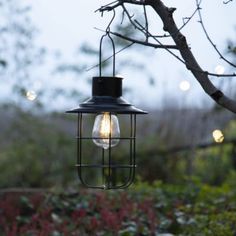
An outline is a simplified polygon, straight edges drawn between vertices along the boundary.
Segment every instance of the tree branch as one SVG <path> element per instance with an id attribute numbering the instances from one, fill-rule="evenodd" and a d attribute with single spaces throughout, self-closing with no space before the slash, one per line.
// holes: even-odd
<path id="1" fill-rule="evenodd" d="M 147 30 L 148 32 L 149 30 L 149 26 L 147 13 L 145 4 L 143 7 L 145 20 L 145 27 Z M 149 37 L 147 33 L 146 36 L 146 42 L 148 42 Z"/>
<path id="2" fill-rule="evenodd" d="M 213 73 L 206 71 L 200 70 L 196 68 L 191 68 L 191 66 L 189 65 L 182 59 L 171 51 L 170 51 L 168 47 L 165 47 L 165 45 L 161 43 L 158 39 L 149 32 L 136 20 L 135 19 L 135 23 L 138 25 L 142 32 L 143 32 L 156 41 L 158 44 L 159 45 L 164 46 L 162 47 L 166 50 L 173 56 L 182 63 L 190 70 L 190 69 L 196 71 L 194 72 L 205 73 L 207 75 L 218 77 L 236 77 L 236 73 L 228 74 L 219 74 Z M 150 45 L 145 45 L 148 46 Z M 178 46 L 177 48 L 179 49 Z"/>
<path id="3" fill-rule="evenodd" d="M 224 4 L 229 4 L 227 3 L 234 1 L 232 0 L 226 0 L 228 1 L 223 1 Z"/>
<path id="4" fill-rule="evenodd" d="M 101 7 L 94 12 L 97 12 L 98 11 L 102 13 L 105 11 L 110 11 L 116 8 L 122 4 L 121 1 L 115 1 L 113 2 L 112 2 L 106 5 Z"/>
<path id="5" fill-rule="evenodd" d="M 189 47 L 188 46 L 187 41 L 184 35 L 179 31 L 173 18 L 173 13 L 176 8 L 169 8 L 165 6 L 161 0 L 139 0 L 141 1 L 135 0 L 119 0 L 119 4 L 116 4 L 113 9 L 125 3 L 140 5 L 150 5 L 159 16 L 163 23 L 163 30 L 168 32 L 171 36 L 175 43 L 179 51 L 188 70 L 190 70 L 194 76 L 200 84 L 205 92 L 220 105 L 233 112 L 236 113 L 236 102 L 225 95 L 220 90 L 216 88 L 210 80 L 207 73 L 202 69 L 196 60 Z M 101 13 L 106 10 L 108 11 L 112 10 L 110 5 L 109 8 L 100 8 Z"/>
<path id="6" fill-rule="evenodd" d="M 155 44 L 144 41 L 139 40 L 128 37 L 115 32 L 111 32 L 109 33 L 125 40 L 135 43 L 140 44 L 146 46 L 152 47 L 154 48 L 167 49 L 165 48 L 172 49 L 178 49 L 176 45 L 163 45 Z"/>
<path id="7" fill-rule="evenodd" d="M 216 45 L 212 40 L 209 35 L 207 31 L 204 23 L 203 20 L 201 12 L 201 9 L 199 0 L 196 0 L 196 4 L 199 18 L 199 23 L 200 23 L 204 33 L 207 39 L 217 53 L 220 57 L 220 59 L 224 60 L 225 62 L 234 67 L 236 67 L 236 65 L 225 58 L 222 54 L 218 49 Z"/>
<path id="8" fill-rule="evenodd" d="M 148 0 L 118 0 L 116 1 L 115 1 L 111 3 L 101 7 L 102 8 L 97 9 L 96 12 L 99 11 L 99 12 L 110 11 L 116 8 L 124 3 L 128 3 L 136 5 L 149 5 L 147 4 Z"/>
<path id="9" fill-rule="evenodd" d="M 215 87 L 209 79 L 208 76 L 202 69 L 197 62 L 189 47 L 188 46 L 187 41 L 185 37 L 181 32 L 177 31 L 177 27 L 174 21 L 172 11 L 171 13 L 170 8 L 166 7 L 160 0 L 150 0 L 150 4 L 162 20 L 164 26 L 163 29 L 168 32 L 169 32 L 173 39 L 179 49 L 180 53 L 186 64 L 187 69 L 189 69 L 198 81 L 206 93 L 212 98 L 220 105 L 233 112 L 236 113 L 236 102 L 223 94 L 220 90 Z"/>

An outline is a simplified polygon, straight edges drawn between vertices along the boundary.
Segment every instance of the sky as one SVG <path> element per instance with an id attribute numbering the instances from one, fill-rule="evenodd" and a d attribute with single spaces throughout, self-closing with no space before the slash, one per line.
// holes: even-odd
<path id="1" fill-rule="evenodd" d="M 45 46 L 51 52 L 61 51 L 64 61 L 73 62 L 78 59 L 75 55 L 78 48 L 85 42 L 90 43 L 93 47 L 98 48 L 101 32 L 97 31 L 95 27 L 105 29 L 111 17 L 111 13 L 106 13 L 103 17 L 98 13 L 94 13 L 97 8 L 111 1 L 99 0 L 86 1 L 70 0 L 36 0 L 27 2 L 32 5 L 32 10 L 31 14 L 33 23 L 35 24 L 39 31 L 37 38 L 38 43 Z M 210 100 L 204 93 L 199 85 L 191 74 L 187 71 L 183 65 L 165 51 L 149 49 L 147 54 L 137 51 L 134 55 L 130 54 L 120 53 L 116 58 L 128 57 L 128 60 L 137 60 L 145 65 L 155 82 L 155 86 L 150 86 L 149 81 L 144 74 L 132 69 L 126 69 L 116 72 L 125 77 L 124 86 L 132 89 L 132 93 L 128 95 L 132 102 L 141 103 L 150 106 L 156 106 L 171 97 L 174 101 L 176 97 L 180 98 L 182 104 L 187 104 L 196 103 L 196 96 L 198 97 L 201 104 L 205 99 Z M 236 29 L 235 16 L 236 6 L 235 0 L 226 5 L 220 0 L 203 0 L 202 9 L 202 13 L 205 25 L 214 42 L 223 53 L 226 47 L 226 43 L 228 39 L 235 39 Z M 201 66 L 206 70 L 214 72 L 216 67 L 220 65 L 225 68 L 225 72 L 232 72 L 215 52 L 204 36 L 196 15 L 193 19 L 183 30 L 195 56 Z M 195 0 L 181 1 L 165 0 L 165 5 L 171 7 L 176 7 L 177 11 L 173 15 L 179 27 L 182 23 L 182 18 L 190 16 L 195 8 Z M 69 75 L 50 82 L 52 86 L 76 87 L 78 90 L 83 89 L 89 94 L 89 88 L 82 78 L 65 78 Z M 150 24 L 153 31 L 162 28 L 161 22 L 151 9 L 148 9 Z M 85 73 L 86 77 L 92 77 L 97 75 L 98 71 L 95 69 Z M 181 89 L 180 83 L 184 81 L 189 83 L 191 89 Z M 50 70 L 50 64 L 44 68 Z M 217 79 L 213 78 L 214 83 L 218 83 Z M 89 67 L 94 65 L 94 61 L 92 61 Z M 53 63 L 48 60 L 48 64 Z"/>

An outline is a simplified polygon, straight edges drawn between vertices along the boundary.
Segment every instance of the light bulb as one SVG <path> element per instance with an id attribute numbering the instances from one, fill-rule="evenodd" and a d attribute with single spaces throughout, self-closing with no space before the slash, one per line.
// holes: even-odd
<path id="1" fill-rule="evenodd" d="M 95 119 L 95 120 L 92 133 L 93 141 L 96 145 L 103 148 L 104 149 L 108 149 L 109 147 L 109 142 L 111 146 L 112 147 L 116 146 L 119 142 L 120 135 L 120 131 L 119 124 L 117 116 L 113 115 L 111 115 L 107 112 L 105 112 L 105 113 L 97 115 Z M 111 140 L 109 139 L 112 138 Z M 118 139 L 113 139 L 116 138 Z"/>

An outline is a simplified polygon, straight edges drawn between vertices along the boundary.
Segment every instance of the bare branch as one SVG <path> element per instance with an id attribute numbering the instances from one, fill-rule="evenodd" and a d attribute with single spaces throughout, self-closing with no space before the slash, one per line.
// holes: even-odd
<path id="1" fill-rule="evenodd" d="M 178 27 L 178 31 L 176 33 L 182 30 L 192 19 L 197 12 L 197 9 L 195 9 L 193 13 L 192 12 L 191 16 L 187 17 L 184 17 L 183 20 L 183 24 L 179 29 Z M 164 38 L 171 37 L 171 35 L 169 34 L 164 34 L 162 35 L 152 35 L 152 38 Z"/>
<path id="2" fill-rule="evenodd" d="M 206 75 L 217 77 L 236 77 L 236 73 L 228 74 L 218 74 L 206 71 L 201 69 L 201 70 L 194 68 L 189 65 L 183 60 L 169 49 L 174 49 L 178 48 L 174 45 L 165 45 L 161 43 L 162 42 L 157 39 L 159 38 L 155 36 L 150 33 L 146 27 L 147 27 L 147 25 L 143 26 L 137 19 L 133 20 L 133 15 L 130 15 L 124 4 L 121 4 L 124 13 L 128 18 L 130 22 L 134 27 L 136 29 L 143 33 L 145 37 L 148 37 L 153 39 L 159 44 L 153 44 L 151 43 L 149 44 L 139 40 L 132 38 L 116 33 L 112 32 L 112 34 L 116 36 L 124 39 L 131 42 L 138 44 L 155 48 L 161 48 L 166 50 L 173 56 L 182 63 L 186 65 L 186 66 L 189 70 L 201 73 L 203 73 Z M 176 32 L 171 35 L 169 33 L 169 36 L 173 37 L 178 33 L 179 33 L 182 28 L 191 20 L 198 10 L 199 9 L 195 9 L 195 10 L 185 23 Z M 175 10 L 175 8 L 169 8 L 169 12 L 171 12 L 171 16 Z M 199 0 L 199 5 L 201 2 L 201 0 Z M 200 6 L 201 5 L 197 6 L 200 7 Z"/>
<path id="3" fill-rule="evenodd" d="M 164 47 L 166 51 L 167 51 L 178 60 L 184 64 L 186 64 L 184 60 L 183 60 L 178 56 L 175 54 L 170 50 L 168 49 L 170 48 L 165 47 L 162 43 L 149 32 L 144 32 L 150 36 L 148 37 L 152 37 L 158 44 L 163 46 L 163 49 Z M 143 31 L 145 31 L 145 29 L 136 19 L 136 22 L 142 30 Z"/>
<path id="4" fill-rule="evenodd" d="M 224 60 L 226 62 L 230 65 L 234 67 L 236 67 L 236 65 L 228 60 L 229 59 L 226 59 L 218 49 L 216 45 L 212 40 L 209 35 L 205 27 L 202 16 L 201 11 L 200 4 L 199 0 L 196 0 L 196 4 L 198 12 L 199 18 L 199 22 L 201 25 L 205 35 L 206 35 L 207 38 L 210 43 L 213 47 L 220 57 L 220 59 Z"/>
<path id="5" fill-rule="evenodd" d="M 125 13 L 123 9 L 121 22 L 120 24 L 122 25 L 124 21 L 125 17 Z"/>
<path id="6" fill-rule="evenodd" d="M 134 27 L 136 29 L 140 29 L 138 30 L 142 31 L 135 23 L 132 18 L 133 18 L 133 15 L 130 15 L 124 4 L 125 3 L 127 3 L 139 5 L 143 5 L 144 7 L 147 5 L 151 5 L 151 2 L 154 0 L 142 0 L 138 1 L 130 0 L 119 0 L 110 3 L 104 6 L 103 6 L 97 10 L 95 12 L 99 11 L 103 13 L 105 11 L 110 11 L 120 6 L 122 6 L 123 10 L 123 16 L 124 18 L 125 13 L 130 22 Z M 183 29 L 192 19 L 197 12 L 197 9 L 195 9 L 191 16 L 185 18 L 187 19 L 183 24 L 178 30 L 176 33 L 177 33 Z M 153 35 L 153 37 L 160 38 L 172 37 L 170 36 L 172 35 L 166 34 L 162 35 Z M 172 13 L 177 9 L 175 8 L 171 8 Z M 143 13 L 146 14 L 146 11 Z M 123 18 L 122 18 L 122 22 L 123 22 Z M 145 18 L 147 19 L 146 15 Z M 117 4 L 114 4 L 115 3 Z"/>
<path id="7" fill-rule="evenodd" d="M 207 75 L 218 77 L 236 77 L 236 73 L 228 74 L 219 74 L 213 73 L 206 71 L 200 70 L 196 68 L 194 68 L 189 65 L 183 60 L 178 56 L 168 49 L 174 49 L 167 46 L 167 47 L 163 44 L 154 36 L 149 32 L 146 32 L 150 38 L 153 38 L 158 44 L 159 45 L 166 50 L 173 56 L 182 63 L 186 65 L 186 66 L 189 70 L 197 72 L 206 74 Z M 136 24 L 138 24 L 140 29 L 141 28 L 143 32 L 144 31 L 147 30 L 136 20 L 135 19 Z M 148 46 L 150 45 L 145 45 Z M 136 43 L 138 43 L 137 41 Z"/>
<path id="8" fill-rule="evenodd" d="M 166 6 L 159 0 L 153 0 L 151 5 L 156 12 L 161 18 L 164 25 L 164 30 L 170 33 L 179 50 L 182 57 L 185 62 L 187 69 L 191 70 L 192 73 L 198 81 L 206 93 L 214 99 L 218 104 L 235 113 L 236 113 L 236 102 L 224 95 L 220 90 L 215 87 L 209 79 L 208 76 L 202 69 L 197 62 L 189 47 L 188 46 L 187 41 L 184 35 L 180 32 L 173 34 L 173 33 L 177 32 L 177 27 L 174 21 L 172 14 Z"/>
<path id="9" fill-rule="evenodd" d="M 136 25 L 135 20 L 134 22 L 132 18 L 134 17 L 130 15 L 128 11 L 124 5 L 124 4 L 121 5 L 123 9 L 124 14 L 125 13 L 129 20 L 131 24 L 131 26 L 132 24 L 134 28 L 140 30 L 143 34 L 141 27 L 140 29 L 138 25 Z M 144 35 L 146 36 L 145 32 Z"/>
<path id="10" fill-rule="evenodd" d="M 118 0 L 116 1 L 115 1 L 103 6 L 95 11 L 95 12 L 100 11 L 98 12 L 110 11 L 125 3 L 128 3 L 136 5 L 146 5 L 146 2 L 148 2 L 148 0 Z"/>
<path id="11" fill-rule="evenodd" d="M 165 45 L 155 44 L 144 41 L 142 41 L 128 37 L 115 32 L 110 32 L 110 34 L 112 34 L 118 37 L 128 41 L 142 45 L 151 47 L 155 48 L 166 49 L 166 48 L 171 49 L 178 49 L 176 45 Z M 149 37 L 149 34 L 148 35 Z"/>
<path id="12" fill-rule="evenodd" d="M 229 2 L 233 2 L 233 0 L 229 0 L 227 1 L 223 1 L 224 4 L 228 4 Z"/>
<path id="13" fill-rule="evenodd" d="M 219 77 L 236 77 L 236 73 L 228 74 L 219 74 L 213 73 L 206 71 L 205 73 L 210 76 Z"/>
<path id="14" fill-rule="evenodd" d="M 158 14 L 162 21 L 164 26 L 163 29 L 170 34 L 176 45 L 183 59 L 174 54 L 169 48 L 164 48 L 179 60 L 186 65 L 187 69 L 191 71 L 194 76 L 198 81 L 206 93 L 220 105 L 233 112 L 236 113 L 236 102 L 229 98 L 213 85 L 208 76 L 209 75 L 213 75 L 218 77 L 222 77 L 224 75 L 220 75 L 206 72 L 200 66 L 196 60 L 189 47 L 186 39 L 184 35 L 179 31 L 173 18 L 173 13 L 176 8 L 169 8 L 165 6 L 161 0 L 142 0 L 138 1 L 132 0 L 120 0 L 117 4 L 113 5 L 113 8 L 110 6 L 104 8 L 104 7 L 100 9 L 101 12 L 105 11 L 109 11 L 114 8 L 124 4 L 124 3 L 128 3 L 142 5 L 150 5 L 154 10 Z M 136 28 L 141 29 L 141 32 L 147 34 L 147 30 L 140 24 L 139 25 L 137 20 L 131 21 L 135 23 Z M 150 38 L 150 36 L 161 45 L 163 45 L 155 37 L 148 32 Z M 201 11 L 199 6 L 197 10 Z M 235 74 L 232 75 L 235 76 Z"/>
<path id="15" fill-rule="evenodd" d="M 147 16 L 146 6 L 144 5 L 143 7 L 144 11 L 145 23 L 145 27 L 147 32 L 149 31 L 148 17 Z M 149 39 L 148 35 L 149 34 L 146 34 L 146 42 L 148 42 L 148 37 Z"/>
<path id="16" fill-rule="evenodd" d="M 99 12 L 98 11 L 102 13 L 105 11 L 110 11 L 116 8 L 122 4 L 121 1 L 117 0 L 119 1 L 115 1 L 103 6 L 95 11 L 95 12 Z"/>

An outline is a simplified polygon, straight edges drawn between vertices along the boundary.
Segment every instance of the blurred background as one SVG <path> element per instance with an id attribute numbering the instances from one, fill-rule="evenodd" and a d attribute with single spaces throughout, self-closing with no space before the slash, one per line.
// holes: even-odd
<path id="1" fill-rule="evenodd" d="M 94 28 L 105 29 L 111 18 L 109 13 L 103 16 L 93 12 L 101 6 L 101 1 L 76 2 L 75 0 L 65 1 L 54 1 L 38 0 L 33 2 L 10 0 L 0 2 L 0 107 L 0 188 L 23 187 L 38 188 L 64 187 L 74 184 L 79 184 L 75 167 L 76 161 L 76 116 L 65 114 L 65 111 L 71 109 L 90 96 L 91 78 L 98 75 L 98 54 L 99 40 L 103 32 Z M 219 185 L 236 176 L 236 124 L 235 115 L 216 105 L 204 92 L 200 86 L 182 64 L 166 52 L 137 45 L 133 45 L 117 54 L 116 61 L 116 72 L 124 77 L 124 97 L 132 103 L 148 111 L 149 114 L 138 119 L 137 160 L 137 171 L 138 179 L 151 183 L 158 180 L 168 183 L 181 183 L 189 177 L 195 177 L 204 183 Z M 235 23 L 232 16 L 236 9 L 234 3 L 225 5 L 221 2 L 205 1 L 202 12 L 209 32 L 213 37 L 219 50 L 232 62 L 236 62 L 235 37 Z M 222 61 L 208 42 L 203 33 L 196 15 L 183 30 L 200 65 L 206 70 L 218 74 L 236 72 Z M 229 96 L 236 99 L 235 79 L 212 77 L 212 81 Z M 194 1 L 190 3 L 176 3 L 176 21 L 181 25 L 183 18 L 191 15 L 195 8 Z M 137 36 L 126 20 L 120 26 L 121 16 L 116 19 L 111 28 L 126 35 Z M 160 22 L 149 8 L 151 21 L 150 27 L 158 32 L 162 27 Z M 103 74 L 110 75 L 112 66 L 110 60 L 103 64 Z M 114 38 L 117 51 L 122 50 L 128 43 Z M 103 54 L 104 58 L 111 56 L 111 47 L 105 42 Z M 87 148 L 88 155 L 96 156 L 92 142 Z M 143 20 L 138 8 L 132 7 L 131 10 Z M 124 153 L 118 152 L 119 158 L 125 158 Z M 92 179 L 98 177 L 93 173 L 89 173 Z M 171 0 L 166 2 L 172 7 Z"/>

